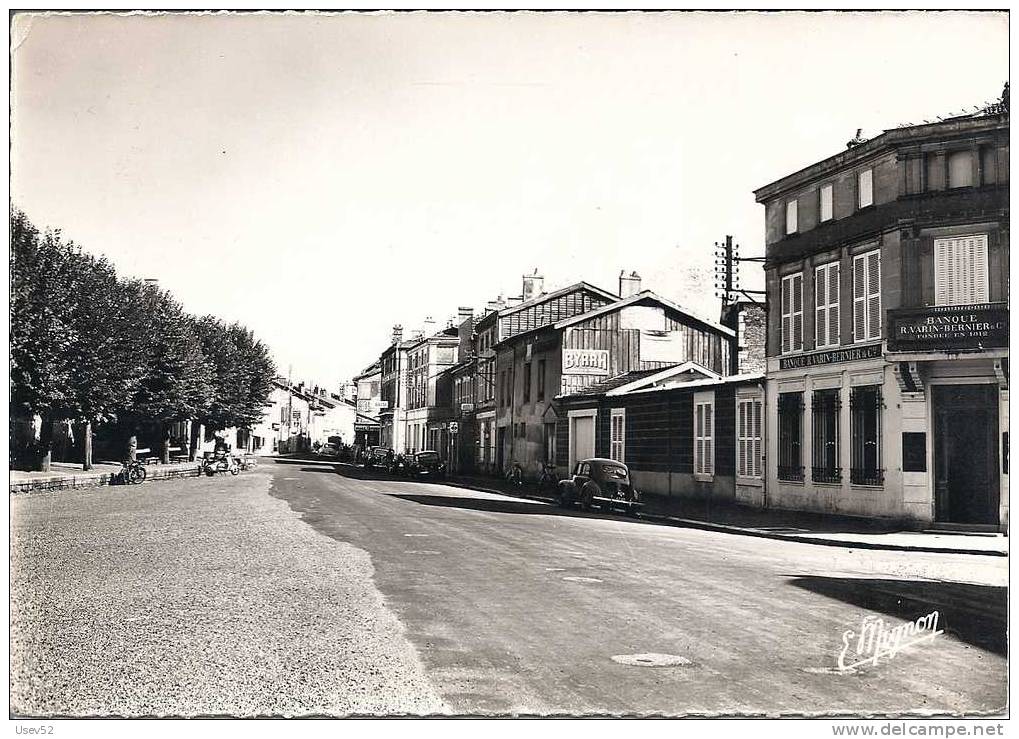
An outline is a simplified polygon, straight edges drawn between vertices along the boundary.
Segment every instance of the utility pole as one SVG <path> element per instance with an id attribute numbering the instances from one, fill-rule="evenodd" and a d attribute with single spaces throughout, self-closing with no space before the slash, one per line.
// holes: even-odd
<path id="1" fill-rule="evenodd" d="M 742 296 L 753 302 L 759 302 L 753 296 L 767 294 L 762 290 L 752 290 L 740 288 L 739 262 L 765 262 L 765 257 L 741 257 L 739 253 L 740 245 L 734 244 L 732 235 L 726 235 L 724 242 L 715 242 L 715 295 L 722 300 L 723 308 L 730 303 L 737 302 Z"/>

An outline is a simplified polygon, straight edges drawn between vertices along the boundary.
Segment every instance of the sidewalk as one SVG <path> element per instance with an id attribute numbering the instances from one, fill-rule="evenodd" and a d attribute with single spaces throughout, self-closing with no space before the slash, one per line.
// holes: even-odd
<path id="1" fill-rule="evenodd" d="M 1008 537 L 1001 534 L 967 533 L 905 530 L 891 521 L 796 511 L 757 508 L 699 500 L 648 496 L 641 518 L 681 526 L 756 537 L 847 548 L 1002 556 L 1008 556 Z M 459 476 L 444 482 L 454 486 L 555 503 L 550 494 L 538 496 L 533 485 L 516 486 L 495 478 Z"/>
<path id="2" fill-rule="evenodd" d="M 108 463 L 96 463 L 91 471 L 83 471 L 80 463 L 55 462 L 51 464 L 51 470 L 47 472 L 9 470 L 9 493 L 18 493 L 39 490 L 70 489 L 108 485 L 122 468 L 120 464 Z M 193 462 L 164 464 L 150 464 L 146 466 L 147 472 L 146 481 L 198 475 L 198 464 Z"/>

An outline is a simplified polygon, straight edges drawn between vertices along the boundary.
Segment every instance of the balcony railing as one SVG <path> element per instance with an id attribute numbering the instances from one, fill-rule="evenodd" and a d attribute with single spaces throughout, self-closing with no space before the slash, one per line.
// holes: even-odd
<path id="1" fill-rule="evenodd" d="M 850 473 L 850 480 L 852 484 L 859 485 L 882 486 L 884 480 L 883 469 L 859 468 L 851 468 Z"/>
<path id="2" fill-rule="evenodd" d="M 828 467 L 812 467 L 812 481 L 823 483 L 841 483 L 842 477 L 841 468 L 837 467 L 832 468 Z"/>
<path id="3" fill-rule="evenodd" d="M 804 466 L 788 466 L 778 465 L 778 479 L 785 481 L 802 482 L 804 479 Z"/>

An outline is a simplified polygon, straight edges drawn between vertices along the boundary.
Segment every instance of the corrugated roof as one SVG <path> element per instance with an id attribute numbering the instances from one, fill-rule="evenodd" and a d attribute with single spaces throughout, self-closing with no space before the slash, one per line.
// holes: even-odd
<path id="1" fill-rule="evenodd" d="M 654 375 L 663 371 L 666 367 L 658 367 L 653 369 L 637 370 L 630 371 L 607 379 L 571 394 L 571 397 L 598 395 L 603 394 L 611 390 L 641 379 Z"/>

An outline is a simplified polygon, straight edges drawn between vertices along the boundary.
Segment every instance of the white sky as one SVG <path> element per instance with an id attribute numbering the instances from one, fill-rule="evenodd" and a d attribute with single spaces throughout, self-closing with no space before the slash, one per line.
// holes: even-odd
<path id="1" fill-rule="evenodd" d="M 244 322 L 272 347 L 281 370 L 332 387 L 370 363 L 385 348 L 394 322 L 411 331 L 431 314 L 441 327 L 461 304 L 479 308 L 499 293 L 518 295 L 521 274 L 540 268 L 549 289 L 583 279 L 615 292 L 619 270 L 638 270 L 646 287 L 714 318 L 719 308 L 712 289 L 713 243 L 731 232 L 747 255 L 763 253 L 763 213 L 751 190 L 843 149 L 858 127 L 871 137 L 885 128 L 959 111 L 997 97 L 1008 74 L 1008 27 L 1005 13 L 417 14 L 305 15 L 20 16 L 13 25 L 12 199 L 40 227 L 58 227 L 87 250 L 108 255 L 123 274 L 158 278 L 189 310 Z"/>

